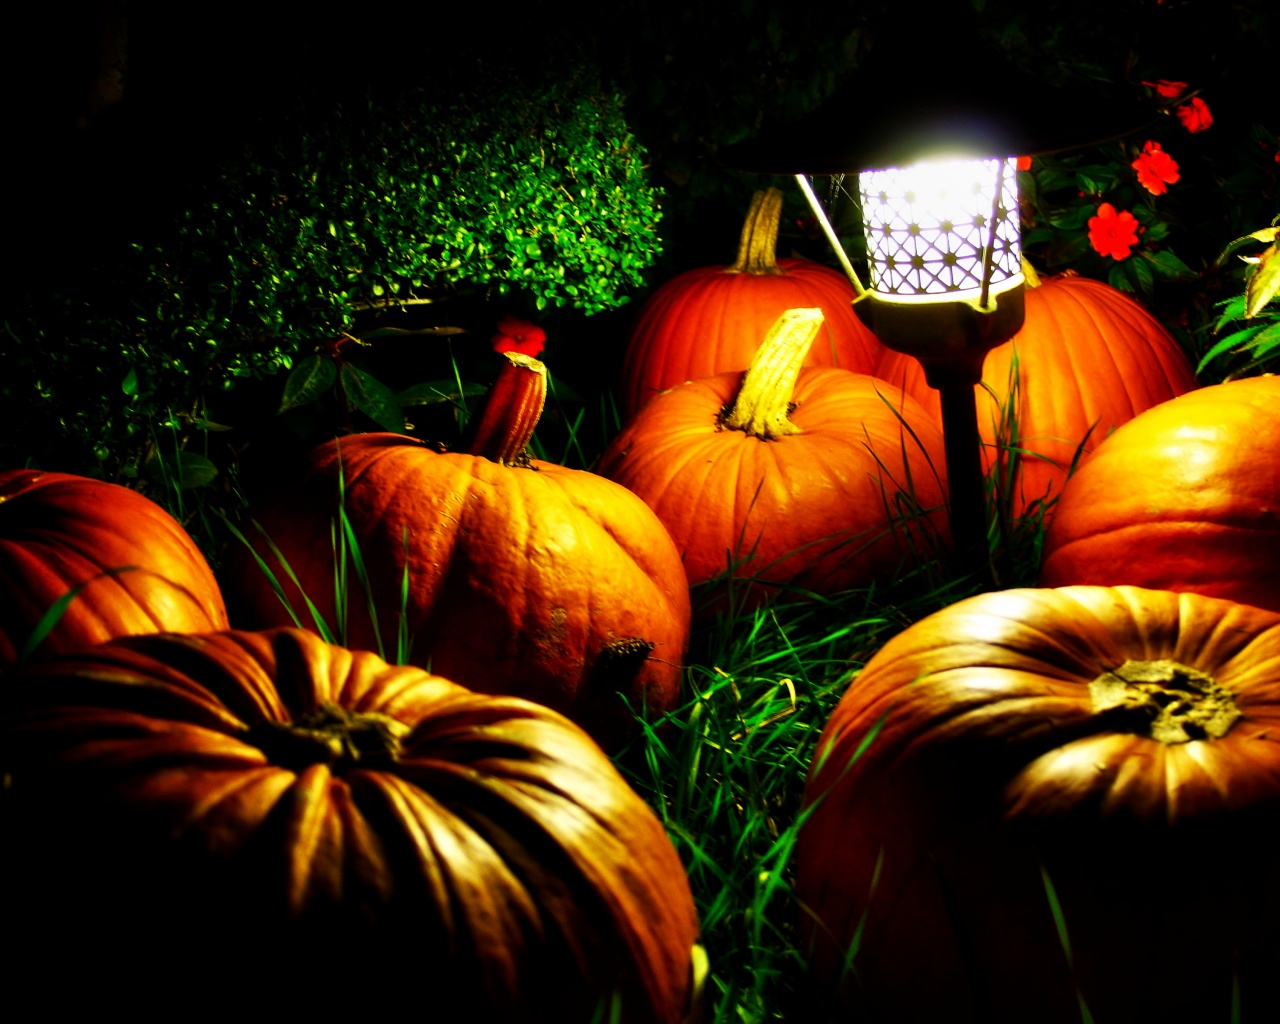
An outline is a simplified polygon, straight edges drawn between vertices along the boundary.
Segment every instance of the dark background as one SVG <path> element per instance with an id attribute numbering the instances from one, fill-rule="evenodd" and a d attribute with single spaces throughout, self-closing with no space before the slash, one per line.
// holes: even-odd
<path id="1" fill-rule="evenodd" d="M 667 269 L 729 259 L 744 201 L 723 202 L 726 172 L 713 163 L 718 146 L 813 105 L 873 45 L 910 47 L 910 30 L 897 27 L 889 12 L 917 26 L 927 11 L 877 1 L 783 5 L 745 0 L 683 3 L 622 0 L 607 4 L 563 3 L 537 8 L 429 4 L 385 13 L 262 3 L 187 5 L 100 0 L 50 4 L 6 16 L 6 170 L 14 179 L 7 217 L 14 228 L 18 262 L 27 266 L 71 255 L 102 232 L 139 230 L 150 219 L 164 220 L 193 181 L 253 132 L 280 130 L 294 96 L 339 100 L 359 95 L 367 85 L 439 79 L 482 60 L 592 59 L 626 92 L 632 126 L 652 156 L 656 180 L 668 189 L 665 230 L 670 251 Z M 1070 3 L 978 0 L 976 20 L 1047 80 L 1073 75 L 1076 88 L 1087 81 L 1070 62 L 1090 62 L 1115 79 L 1156 75 L 1203 85 L 1223 137 L 1236 125 L 1275 115 L 1268 108 L 1268 76 L 1274 69 L 1271 4 L 1262 0 L 1128 0 Z M 91 93 L 105 39 L 120 28 L 127 67 L 119 100 L 94 111 Z M 703 241 L 727 224 L 728 240 Z M 753 181 L 728 176 L 748 193 Z"/>
<path id="2" fill-rule="evenodd" d="M 5 164 L 10 183 L 4 208 L 10 300 L 96 278 L 124 239 L 144 239 L 165 229 L 221 161 L 264 133 L 296 131 L 293 115 L 301 96 L 313 111 L 359 98 L 366 91 L 434 81 L 482 85 L 487 65 L 592 61 L 627 97 L 628 121 L 650 156 L 653 180 L 663 188 L 662 256 L 628 306 L 588 318 L 564 310 L 548 318 L 548 365 L 581 392 L 615 385 L 630 320 L 649 290 L 686 268 L 731 263 L 750 194 L 772 180 L 728 170 L 717 161 L 718 149 L 812 108 L 874 47 L 897 47 L 908 61 L 912 40 L 929 9 L 882 1 L 785 4 L 740 0 L 510 6 L 423 4 L 413 9 L 233 3 L 188 5 L 100 0 L 46 5 L 6 15 Z M 1275 118 L 1273 0 L 1081 0 L 1077 1 L 973 0 L 974 18 L 989 39 L 1050 86 L 1086 91 L 1098 84 L 1168 78 L 1201 87 L 1214 112 L 1214 129 L 1186 140 L 1203 153 L 1221 151 L 1223 164 L 1251 125 Z M 802 221 L 806 212 L 796 190 L 780 179 L 788 194 L 778 252 L 833 262 L 824 240 Z M 1230 226 L 1221 218 L 1179 242 L 1179 255 L 1197 270 L 1231 239 Z M 114 93 L 99 75 L 104 54 L 126 62 Z M 272 402 L 238 388 L 236 401 Z"/>

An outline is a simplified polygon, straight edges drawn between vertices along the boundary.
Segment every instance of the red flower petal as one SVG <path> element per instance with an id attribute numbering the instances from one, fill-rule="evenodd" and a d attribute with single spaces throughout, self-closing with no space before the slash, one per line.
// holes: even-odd
<path id="1" fill-rule="evenodd" d="M 1183 126 L 1191 133 L 1195 133 L 1205 130 L 1211 126 L 1213 122 L 1212 115 L 1208 106 L 1202 98 L 1194 97 L 1189 101 L 1178 106 L 1175 111 Z"/>
<path id="2" fill-rule="evenodd" d="M 537 357 L 543 350 L 546 339 L 545 331 L 536 325 L 509 315 L 501 320 L 497 326 L 498 333 L 492 338 L 491 343 L 495 352 L 513 351 L 532 357 Z"/>
<path id="3" fill-rule="evenodd" d="M 1148 141 L 1141 152 L 1131 165 L 1135 169 L 1140 184 L 1153 194 L 1159 195 L 1167 192 L 1167 185 L 1178 181 L 1180 177 L 1178 165 L 1170 155 L 1164 151 L 1158 142 Z"/>
<path id="4" fill-rule="evenodd" d="M 1143 81 L 1142 84 L 1155 89 L 1158 96 L 1166 98 L 1174 98 L 1181 94 L 1187 87 L 1188 83 L 1165 80 L 1158 80 L 1156 81 Z"/>
<path id="5" fill-rule="evenodd" d="M 1127 258 L 1138 241 L 1137 233 L 1138 221 L 1130 211 L 1117 212 L 1111 203 L 1103 203 L 1098 207 L 1096 215 L 1088 220 L 1090 245 L 1101 255 L 1120 260 Z"/>

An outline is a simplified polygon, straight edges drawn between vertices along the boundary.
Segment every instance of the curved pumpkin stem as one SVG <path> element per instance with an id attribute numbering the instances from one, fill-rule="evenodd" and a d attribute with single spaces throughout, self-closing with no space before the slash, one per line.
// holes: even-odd
<path id="1" fill-rule="evenodd" d="M 724 273 L 744 273 L 755 276 L 780 275 L 785 272 L 776 262 L 776 247 L 783 194 L 778 188 L 755 192 L 742 230 L 737 258 L 734 264 L 726 268 Z"/>
<path id="2" fill-rule="evenodd" d="M 515 352 L 505 352 L 507 361 L 489 392 L 484 409 L 477 423 L 467 450 L 469 454 L 481 456 L 504 465 L 517 465 L 527 461 L 525 451 L 542 413 L 547 392 L 546 368 L 540 360 Z"/>
<path id="3" fill-rule="evenodd" d="M 800 430 L 789 419 L 796 380 L 812 343 L 825 319 L 820 308 L 794 308 L 784 311 L 770 329 L 745 374 L 734 404 L 721 421 L 724 428 L 741 430 L 765 441 L 796 433 Z"/>

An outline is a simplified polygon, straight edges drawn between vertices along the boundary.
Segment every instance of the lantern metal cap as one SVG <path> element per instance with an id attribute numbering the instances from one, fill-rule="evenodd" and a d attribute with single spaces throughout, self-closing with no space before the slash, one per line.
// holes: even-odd
<path id="1" fill-rule="evenodd" d="M 940 155 L 977 158 L 1037 155 L 1099 143 L 1135 132 L 1155 119 L 1156 111 L 1142 108 L 1132 95 L 1055 89 L 1017 68 L 981 38 L 973 21 L 948 19 L 944 22 L 879 33 L 875 46 L 826 101 L 798 120 L 771 126 L 752 138 L 721 149 L 720 162 L 738 170 L 769 174 L 840 174 L 905 165 Z"/>

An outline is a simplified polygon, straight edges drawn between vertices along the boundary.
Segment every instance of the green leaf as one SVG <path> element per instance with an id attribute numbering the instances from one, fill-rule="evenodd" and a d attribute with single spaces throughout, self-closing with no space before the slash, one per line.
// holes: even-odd
<path id="1" fill-rule="evenodd" d="M 233 427 L 205 419 L 197 419 L 192 425 L 197 429 L 212 432 L 225 432 L 234 429 Z"/>
<path id="2" fill-rule="evenodd" d="M 1158 220 L 1148 226 L 1144 236 L 1144 241 L 1149 244 L 1161 241 L 1168 236 L 1170 229 L 1168 222 L 1163 220 Z"/>
<path id="3" fill-rule="evenodd" d="M 1134 281 L 1136 290 L 1146 296 L 1150 296 L 1153 288 L 1154 280 L 1153 272 L 1146 259 L 1131 259 L 1125 261 Z"/>
<path id="4" fill-rule="evenodd" d="M 1280 321 L 1276 321 L 1264 327 L 1254 338 L 1250 346 L 1252 356 L 1256 359 L 1265 356 L 1280 347 Z"/>
<path id="5" fill-rule="evenodd" d="M 138 375 L 135 367 L 130 367 L 122 382 L 121 387 L 124 394 L 132 396 L 137 393 L 138 385 Z"/>
<path id="6" fill-rule="evenodd" d="M 1272 245 L 1260 255 L 1259 260 L 1246 285 L 1246 300 L 1245 317 L 1251 318 L 1257 315 L 1280 291 L 1280 259 L 1277 255 L 1277 247 Z"/>
<path id="7" fill-rule="evenodd" d="M 1083 205 L 1072 209 L 1057 211 L 1048 218 L 1051 225 L 1061 230 L 1074 231 L 1084 228 L 1088 221 L 1094 214 L 1094 209 L 1092 205 Z"/>
<path id="8" fill-rule="evenodd" d="M 464 383 L 459 387 L 458 381 L 450 380 L 439 380 L 420 383 L 404 389 L 396 394 L 397 403 L 402 407 L 420 406 L 459 401 L 464 398 L 485 394 L 486 388 L 478 384 Z"/>
<path id="9" fill-rule="evenodd" d="M 359 335 L 363 341 L 380 337 L 397 336 L 451 336 L 467 333 L 465 328 L 453 326 L 436 326 L 417 329 L 410 329 L 389 327 L 376 329 Z"/>
<path id="10" fill-rule="evenodd" d="M 360 368 L 349 363 L 342 366 L 342 380 L 348 396 L 353 405 L 385 430 L 401 433 L 406 429 L 403 414 L 395 392 Z"/>
<path id="11" fill-rule="evenodd" d="M 328 356 L 316 353 L 299 360 L 287 379 L 281 403 L 276 413 L 281 413 L 314 401 L 331 388 L 338 375 L 334 360 Z"/>
<path id="12" fill-rule="evenodd" d="M 1088 195 L 1100 195 L 1104 190 L 1102 186 L 1093 178 L 1082 172 L 1077 172 L 1075 179 L 1078 190 Z"/>
<path id="13" fill-rule="evenodd" d="M 1226 353 L 1240 350 L 1240 346 L 1246 346 L 1252 337 L 1263 330 L 1262 324 L 1235 332 L 1219 340 L 1206 352 L 1197 365 L 1196 371 L 1198 375 L 1210 362 Z"/>
<path id="14" fill-rule="evenodd" d="M 1157 277 L 1169 280 L 1182 280 L 1193 279 L 1198 275 L 1172 252 L 1168 250 L 1162 250 L 1157 252 L 1142 251 L 1141 255 L 1144 260 L 1151 264 L 1151 269 Z"/>
<path id="15" fill-rule="evenodd" d="M 180 450 L 156 455 L 149 459 L 146 465 L 147 474 L 156 482 L 186 490 L 205 486 L 213 481 L 218 475 L 217 466 L 205 456 L 195 453 Z"/>
<path id="16" fill-rule="evenodd" d="M 1220 303 L 1222 312 L 1213 329 L 1214 334 L 1220 332 L 1225 325 L 1235 320 L 1244 319 L 1245 313 L 1245 295 L 1240 295 Z"/>
<path id="17" fill-rule="evenodd" d="M 1241 248 L 1254 243 L 1265 242 L 1275 243 L 1277 236 L 1277 227 L 1269 227 L 1232 240 L 1222 251 L 1215 262 L 1215 266 L 1222 266 L 1231 255 Z"/>
<path id="18" fill-rule="evenodd" d="M 1037 172 L 1036 177 L 1041 192 L 1051 192 L 1066 188 L 1074 189 L 1076 185 L 1074 172 L 1061 169 L 1048 170 Z"/>
<path id="19" fill-rule="evenodd" d="M 1107 281 L 1111 286 L 1123 291 L 1130 292 L 1135 291 L 1135 283 L 1132 276 L 1127 267 L 1127 261 L 1113 263 L 1108 272 Z"/>

